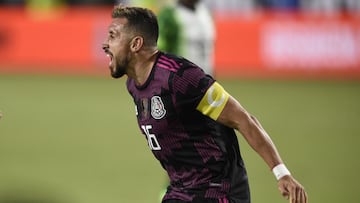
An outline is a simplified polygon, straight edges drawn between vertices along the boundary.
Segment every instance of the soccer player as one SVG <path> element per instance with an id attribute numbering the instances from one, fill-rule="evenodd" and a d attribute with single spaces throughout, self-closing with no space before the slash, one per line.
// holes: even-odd
<path id="1" fill-rule="evenodd" d="M 214 56 L 215 32 L 215 28 L 213 20 L 209 10 L 207 8 L 200 0 L 177 0 L 175 4 L 170 4 L 162 8 L 158 14 L 159 30 L 159 35 L 158 46 L 159 50 L 174 54 L 183 56 L 203 69 L 206 74 L 214 75 L 214 69 L 213 65 L 214 61 L 213 54 Z"/>
<path id="2" fill-rule="evenodd" d="M 251 115 L 216 81 L 210 76 L 205 74 L 203 70 L 187 59 L 177 56 L 163 53 L 157 49 L 158 29 L 157 18 L 151 10 L 139 7 L 124 7 L 120 5 L 114 8 L 112 12 L 112 21 L 108 29 L 108 36 L 101 47 L 110 58 L 109 67 L 112 77 L 119 78 L 126 74 L 128 77 L 126 83 L 128 90 L 134 101 L 139 128 L 146 138 L 149 146 L 155 156 L 167 172 L 170 180 L 170 184 L 163 198 L 162 203 L 181 203 L 185 202 L 202 203 L 250 203 L 250 197 L 248 180 L 234 129 L 239 131 L 245 138 L 249 144 L 263 159 L 276 176 L 280 192 L 293 203 L 307 203 L 307 195 L 302 185 L 294 179 L 283 162 L 276 148 L 268 135 L 255 117 Z"/>

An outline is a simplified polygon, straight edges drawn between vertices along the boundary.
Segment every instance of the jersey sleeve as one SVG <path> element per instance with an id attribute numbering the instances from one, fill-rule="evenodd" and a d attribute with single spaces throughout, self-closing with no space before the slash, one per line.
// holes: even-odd
<path id="1" fill-rule="evenodd" d="M 160 50 L 170 53 L 175 54 L 179 54 L 181 53 L 180 49 L 181 39 L 181 27 L 176 17 L 176 11 L 174 7 L 172 6 L 165 6 L 165 7 L 161 9 L 158 15 L 159 29 L 159 33 L 158 46 Z"/>
<path id="2" fill-rule="evenodd" d="M 175 76 L 173 81 L 174 81 L 175 100 L 177 106 L 181 111 L 196 110 L 202 114 L 216 120 L 222 111 L 229 97 L 229 95 L 220 84 L 215 81 L 211 76 L 207 75 L 199 68 L 192 67 L 194 68 L 188 68 L 184 70 Z"/>

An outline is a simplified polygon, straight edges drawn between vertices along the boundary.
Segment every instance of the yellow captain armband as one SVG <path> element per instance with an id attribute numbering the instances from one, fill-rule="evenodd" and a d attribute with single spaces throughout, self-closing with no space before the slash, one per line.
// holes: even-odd
<path id="1" fill-rule="evenodd" d="M 209 87 L 205 94 L 196 108 L 199 111 L 203 114 L 207 116 L 208 116 L 214 120 L 218 120 L 217 119 L 224 108 L 229 98 L 229 95 L 219 83 L 215 82 Z"/>

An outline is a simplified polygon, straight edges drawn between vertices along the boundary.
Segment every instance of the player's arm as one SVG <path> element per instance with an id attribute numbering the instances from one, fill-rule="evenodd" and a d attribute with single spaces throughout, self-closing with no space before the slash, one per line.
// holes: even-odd
<path id="1" fill-rule="evenodd" d="M 270 137 L 266 132 L 257 119 L 246 111 L 241 105 L 238 101 L 229 95 L 227 102 L 224 107 L 217 120 L 219 122 L 227 126 L 238 130 L 244 137 L 252 148 L 262 157 L 269 167 L 270 169 L 274 169 L 274 167 L 281 167 L 277 173 L 282 173 L 281 169 L 283 162 L 275 146 Z M 280 178 L 278 183 L 279 189 L 283 196 L 289 198 L 291 202 L 296 202 L 307 203 L 307 195 L 302 185 L 299 183 L 288 173 Z M 288 171 L 284 172 L 287 173 Z"/>
<path id="2" fill-rule="evenodd" d="M 227 126 L 235 129 L 239 131 L 244 137 L 249 144 L 265 161 L 269 167 L 271 169 L 280 164 L 283 163 L 278 152 L 275 147 L 271 139 L 262 127 L 258 120 L 253 116 L 248 113 L 233 97 L 229 96 L 229 98 L 218 118 L 217 121 Z"/>
<path id="3" fill-rule="evenodd" d="M 303 188 L 290 174 L 284 166 L 280 156 L 274 144 L 269 136 L 256 118 L 248 113 L 244 107 L 235 99 L 231 96 L 216 82 L 208 89 L 197 108 L 200 112 L 227 126 L 238 130 L 244 137 L 249 144 L 263 159 L 271 169 L 280 175 L 278 185 L 283 196 L 290 198 L 290 202 L 294 202 L 307 203 L 307 196 Z"/>

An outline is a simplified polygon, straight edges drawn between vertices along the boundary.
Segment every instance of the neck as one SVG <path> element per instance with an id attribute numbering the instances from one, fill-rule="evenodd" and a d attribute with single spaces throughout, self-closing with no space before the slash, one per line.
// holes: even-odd
<path id="1" fill-rule="evenodd" d="M 143 53 L 139 53 L 138 55 L 139 60 L 135 63 L 133 71 L 132 71 L 127 75 L 130 77 L 134 79 L 137 86 L 138 85 L 143 85 L 146 81 L 150 75 L 152 69 L 156 60 L 156 57 L 158 53 L 158 52 L 157 48 L 156 50 L 152 50 L 142 54 Z"/>

